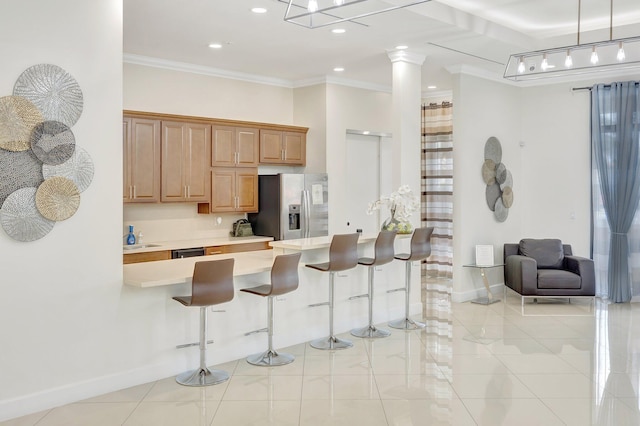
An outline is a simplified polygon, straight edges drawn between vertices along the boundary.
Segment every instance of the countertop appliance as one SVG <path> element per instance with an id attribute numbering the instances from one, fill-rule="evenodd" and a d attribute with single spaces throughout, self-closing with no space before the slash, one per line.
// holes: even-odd
<path id="1" fill-rule="evenodd" d="M 174 259 L 190 257 L 203 256 L 205 255 L 205 251 L 203 247 L 197 247 L 199 248 L 176 249 L 171 251 L 171 259 Z"/>
<path id="2" fill-rule="evenodd" d="M 259 213 L 248 213 L 248 219 L 252 226 L 255 235 L 270 236 L 276 240 L 280 240 L 315 237 L 328 235 L 328 174 L 279 174 L 277 175 L 259 175 Z"/>

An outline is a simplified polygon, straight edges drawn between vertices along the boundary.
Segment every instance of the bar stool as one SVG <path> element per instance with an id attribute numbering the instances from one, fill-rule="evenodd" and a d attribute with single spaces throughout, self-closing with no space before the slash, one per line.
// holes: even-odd
<path id="1" fill-rule="evenodd" d="M 360 233 L 334 235 L 332 239 L 329 251 L 329 262 L 317 264 L 307 264 L 304 266 L 317 270 L 330 273 L 329 278 L 329 302 L 315 304 L 309 306 L 316 306 L 329 305 L 329 337 L 314 340 L 309 344 L 316 349 L 328 350 L 349 348 L 353 346 L 352 342 L 335 337 L 333 329 L 334 323 L 333 319 L 334 299 L 334 277 L 336 272 L 343 271 L 357 267 L 358 256 L 357 251 L 357 241 Z"/>
<path id="2" fill-rule="evenodd" d="M 284 353 L 277 353 L 273 348 L 273 300 L 275 296 L 282 295 L 293 291 L 297 289 L 299 284 L 298 269 L 298 264 L 302 253 L 298 253 L 286 255 L 280 255 L 275 258 L 271 271 L 271 283 L 250 288 L 242 289 L 240 291 L 268 298 L 268 327 L 266 330 L 268 333 L 268 348 L 266 352 L 253 355 L 246 358 L 247 362 L 253 365 L 262 366 L 278 366 L 288 364 L 294 361 L 295 357 L 292 355 Z M 246 334 L 253 334 L 254 332 Z"/>
<path id="3" fill-rule="evenodd" d="M 206 386 L 218 384 L 228 380 L 229 376 L 225 371 L 210 369 L 206 367 L 207 321 L 207 307 L 231 301 L 234 297 L 233 274 L 234 258 L 221 260 L 196 262 L 192 279 L 192 296 L 177 296 L 172 298 L 187 307 L 196 306 L 200 307 L 200 337 L 199 341 L 200 355 L 200 365 L 198 369 L 188 371 L 177 376 L 176 380 L 179 384 L 187 386 Z"/>
<path id="4" fill-rule="evenodd" d="M 378 338 L 387 337 L 391 334 L 388 330 L 376 328 L 373 324 L 372 312 L 373 308 L 373 298 L 374 292 L 373 288 L 374 282 L 374 267 L 390 263 L 394 258 L 394 242 L 397 231 L 381 231 L 376 239 L 374 250 L 374 258 L 359 258 L 357 264 L 367 266 L 368 272 L 368 294 L 350 297 L 353 299 L 364 297 L 368 297 L 369 301 L 369 321 L 368 326 L 352 330 L 351 334 L 356 337 L 367 338 Z"/>
<path id="5" fill-rule="evenodd" d="M 424 228 L 416 228 L 412 236 L 410 246 L 410 254 L 399 254 L 394 256 L 395 259 L 405 261 L 405 287 L 388 291 L 388 292 L 401 291 L 405 291 L 405 318 L 390 322 L 388 326 L 398 329 L 412 330 L 425 327 L 424 323 L 412 320 L 409 316 L 410 298 L 411 268 L 411 262 L 416 261 L 423 260 L 430 256 L 431 252 L 431 248 L 430 239 L 434 229 L 433 227 L 428 227 Z"/>

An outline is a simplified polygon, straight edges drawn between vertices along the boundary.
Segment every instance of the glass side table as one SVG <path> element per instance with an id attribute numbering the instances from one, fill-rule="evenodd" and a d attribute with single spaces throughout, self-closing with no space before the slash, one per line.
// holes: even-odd
<path id="1" fill-rule="evenodd" d="M 500 301 L 500 299 L 494 298 L 490 290 L 488 279 L 486 275 L 486 270 L 494 268 L 503 267 L 505 264 L 482 265 L 474 264 L 463 265 L 463 267 L 479 269 L 482 277 L 485 288 L 487 293 L 487 297 L 481 297 L 471 300 L 471 303 L 474 303 L 487 305 L 495 303 Z"/>

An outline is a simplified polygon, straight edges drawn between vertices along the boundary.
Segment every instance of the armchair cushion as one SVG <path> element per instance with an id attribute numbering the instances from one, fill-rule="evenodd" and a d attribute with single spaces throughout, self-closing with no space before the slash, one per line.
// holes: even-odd
<path id="1" fill-rule="evenodd" d="M 581 285 L 581 279 L 579 275 L 568 271 L 555 269 L 539 269 L 537 275 L 538 280 L 536 285 L 540 289 L 580 289 Z"/>
<path id="2" fill-rule="evenodd" d="M 521 255 L 530 257 L 536 260 L 538 269 L 562 269 L 563 266 L 564 254 L 563 246 L 561 240 L 557 239 L 522 239 L 519 244 L 519 250 Z"/>

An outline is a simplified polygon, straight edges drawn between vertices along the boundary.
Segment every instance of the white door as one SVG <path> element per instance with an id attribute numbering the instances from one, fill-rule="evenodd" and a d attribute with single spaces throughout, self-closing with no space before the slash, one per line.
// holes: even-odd
<path id="1" fill-rule="evenodd" d="M 348 232 L 356 232 L 359 228 L 365 233 L 377 233 L 380 229 L 379 211 L 375 211 L 373 215 L 366 215 L 368 204 L 380 198 L 380 137 L 353 134 L 347 133 L 346 139 L 347 180 L 346 185 L 347 193 L 347 226 Z"/>

